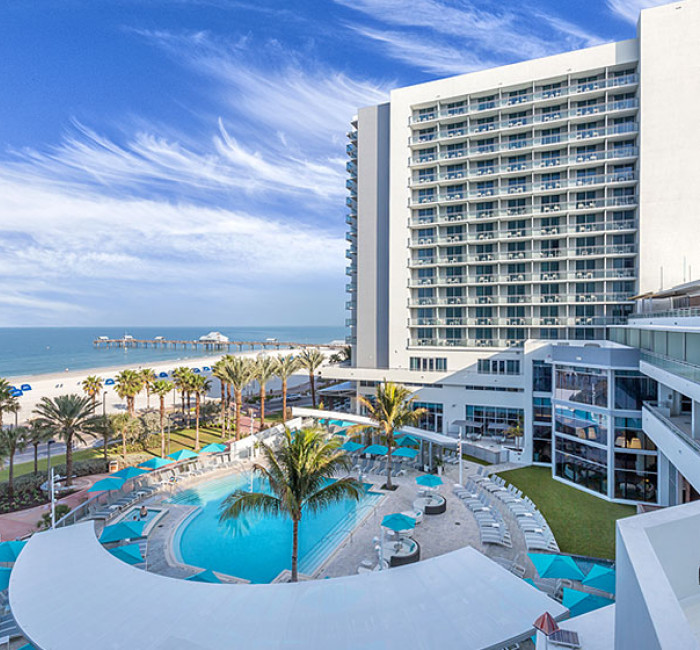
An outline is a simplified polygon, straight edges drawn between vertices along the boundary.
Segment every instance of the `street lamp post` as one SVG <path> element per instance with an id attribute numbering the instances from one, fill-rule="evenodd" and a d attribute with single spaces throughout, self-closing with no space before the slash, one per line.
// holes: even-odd
<path id="1" fill-rule="evenodd" d="M 107 390 L 103 391 L 102 408 L 102 415 L 104 419 L 106 416 L 106 400 Z"/>
<path id="2" fill-rule="evenodd" d="M 51 446 L 56 442 L 52 439 L 47 441 L 47 471 L 48 477 L 50 480 L 52 475 L 51 470 Z"/>
<path id="3" fill-rule="evenodd" d="M 462 446 L 463 438 L 462 429 L 460 426 L 459 431 L 459 442 L 458 447 L 459 459 L 459 482 L 461 486 L 464 484 L 463 479 L 463 457 Z"/>

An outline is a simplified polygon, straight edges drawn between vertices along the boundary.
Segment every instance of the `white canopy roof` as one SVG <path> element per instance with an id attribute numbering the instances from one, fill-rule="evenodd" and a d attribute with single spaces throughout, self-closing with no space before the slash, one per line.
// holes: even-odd
<path id="1" fill-rule="evenodd" d="M 368 574 L 290 584 L 253 585 L 209 584 L 170 578 L 134 568 L 111 555 L 97 541 L 92 522 L 87 522 L 34 535 L 25 547 L 12 572 L 9 593 L 13 613 L 24 634 L 40 650 L 75 650 L 79 648 L 100 648 L 104 650 L 165 650 L 243 648 L 247 650 L 293 648 L 348 650 L 366 649 L 387 650 L 462 650 L 495 648 L 531 635 L 533 621 L 546 610 L 560 620 L 568 610 L 470 547 L 411 565 Z"/>

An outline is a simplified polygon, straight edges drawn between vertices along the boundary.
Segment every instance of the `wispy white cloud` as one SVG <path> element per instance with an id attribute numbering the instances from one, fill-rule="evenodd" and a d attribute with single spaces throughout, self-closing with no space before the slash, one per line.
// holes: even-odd
<path id="1" fill-rule="evenodd" d="M 640 12 L 644 9 L 665 4 L 668 4 L 668 0 L 606 0 L 608 6 L 611 11 L 620 18 L 632 24 L 636 24 L 639 17 Z"/>

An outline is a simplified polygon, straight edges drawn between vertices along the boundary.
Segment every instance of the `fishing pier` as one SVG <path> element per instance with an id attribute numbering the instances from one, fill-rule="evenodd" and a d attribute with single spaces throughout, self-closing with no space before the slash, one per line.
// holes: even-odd
<path id="1" fill-rule="evenodd" d="M 100 337 L 93 341 L 95 348 L 140 348 L 198 350 L 213 352 L 224 351 L 228 352 L 249 350 L 322 348 L 327 349 L 343 349 L 343 344 L 319 344 L 290 342 L 271 339 L 260 341 L 229 341 L 164 339 L 166 338 L 140 339 L 129 337 L 114 339 Z"/>

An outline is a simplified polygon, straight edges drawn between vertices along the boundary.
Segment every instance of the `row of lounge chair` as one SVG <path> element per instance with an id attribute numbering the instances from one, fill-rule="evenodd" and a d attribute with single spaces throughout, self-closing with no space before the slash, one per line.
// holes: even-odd
<path id="1" fill-rule="evenodd" d="M 559 548 L 555 538 L 546 520 L 532 500 L 526 496 L 521 491 L 498 476 L 489 476 L 486 468 L 480 468 L 476 476 L 472 477 L 474 483 L 481 492 L 487 493 L 501 501 L 511 513 L 524 536 L 526 544 L 528 550 L 537 550 L 553 552 L 559 552 Z"/>
<path id="2" fill-rule="evenodd" d="M 387 460 L 363 459 L 359 459 L 357 464 L 353 469 L 363 475 L 372 475 L 387 476 Z M 395 460 L 392 464 L 392 478 L 406 474 L 406 470 L 403 463 L 397 463 Z"/>
<path id="3" fill-rule="evenodd" d="M 489 502 L 489 497 L 481 491 L 473 481 L 467 480 L 464 486 L 456 485 L 453 492 L 467 506 L 474 516 L 478 525 L 482 544 L 493 544 L 512 548 L 512 541 L 508 527 L 497 507 Z"/>

